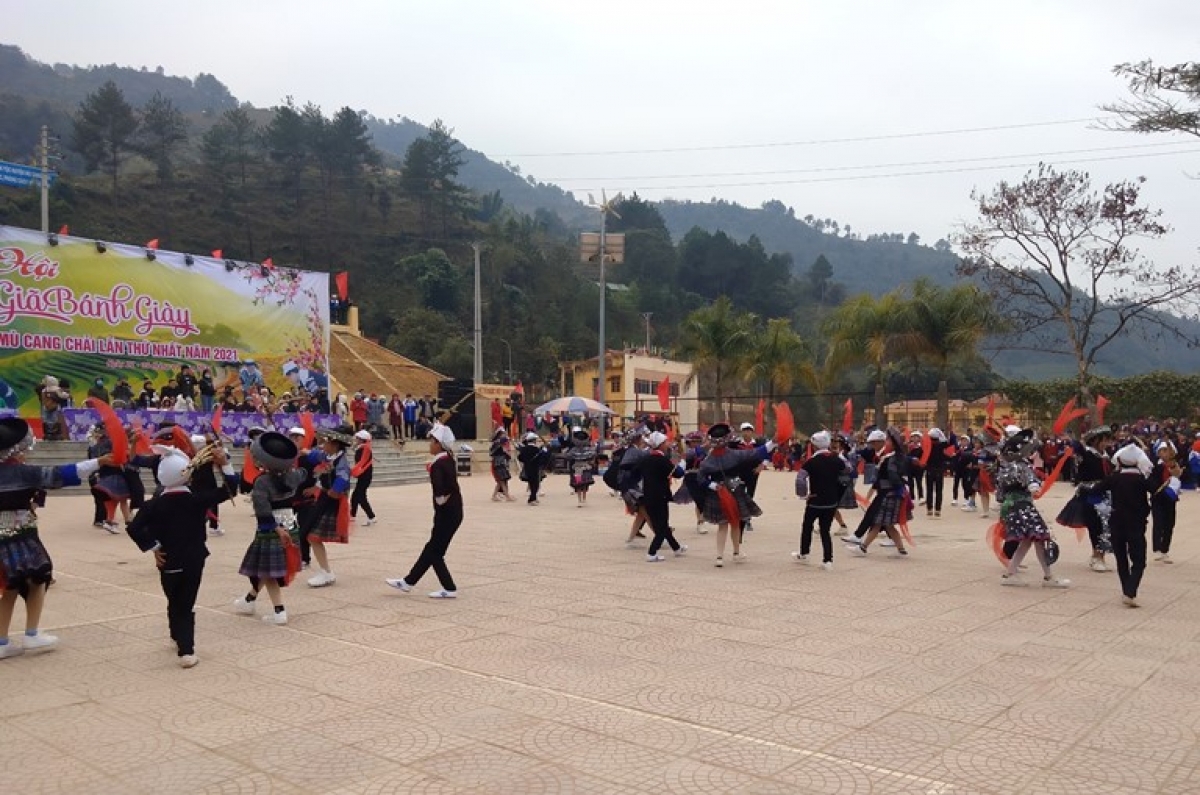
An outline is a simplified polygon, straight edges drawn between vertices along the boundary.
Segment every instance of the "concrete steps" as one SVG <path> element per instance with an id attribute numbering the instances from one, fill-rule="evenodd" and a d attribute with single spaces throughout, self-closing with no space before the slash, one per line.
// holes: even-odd
<path id="1" fill-rule="evenodd" d="M 373 450 L 374 466 L 373 487 L 427 482 L 428 476 L 426 467 L 429 457 L 426 444 L 418 442 L 410 442 L 405 450 L 398 449 L 390 443 L 382 440 L 376 442 Z M 54 466 L 78 462 L 85 459 L 87 454 L 87 444 L 80 442 L 39 442 L 31 453 L 26 456 L 27 463 L 45 466 Z M 489 464 L 485 449 L 480 453 L 480 444 L 474 444 L 473 471 L 487 473 Z M 236 448 L 231 457 L 234 468 L 240 472 L 244 448 Z M 140 470 L 149 494 L 155 488 L 150 470 Z"/>

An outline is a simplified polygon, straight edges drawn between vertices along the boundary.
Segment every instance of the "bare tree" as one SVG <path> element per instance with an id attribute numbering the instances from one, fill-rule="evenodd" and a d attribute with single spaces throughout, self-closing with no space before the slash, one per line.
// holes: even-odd
<path id="1" fill-rule="evenodd" d="M 1135 246 L 1137 240 L 1158 238 L 1169 230 L 1159 220 L 1162 212 L 1138 206 L 1141 179 L 1107 185 L 1100 193 L 1092 190 L 1088 174 L 1076 171 L 1058 172 L 1043 163 L 1017 184 L 1002 182 L 988 194 L 972 193 L 979 210 L 979 221 L 965 225 L 955 240 L 968 255 L 957 267 L 961 275 L 979 278 L 996 302 L 997 312 L 1011 324 L 1017 349 L 1061 352 L 1074 358 L 1080 395 L 1090 401 L 1089 376 L 1098 354 L 1115 339 L 1136 329 L 1200 345 L 1182 331 L 1169 311 L 1188 313 L 1200 291 L 1200 276 L 1194 268 L 1160 267 L 1144 259 Z"/>
<path id="2" fill-rule="evenodd" d="M 1169 66 L 1156 66 L 1150 59 L 1137 63 L 1124 63 L 1113 68 L 1114 74 L 1127 80 L 1132 99 L 1103 106 L 1105 111 L 1117 114 L 1119 121 L 1110 124 L 1110 128 L 1146 133 L 1169 132 L 1181 132 L 1200 137 L 1200 63 L 1192 62 Z"/>

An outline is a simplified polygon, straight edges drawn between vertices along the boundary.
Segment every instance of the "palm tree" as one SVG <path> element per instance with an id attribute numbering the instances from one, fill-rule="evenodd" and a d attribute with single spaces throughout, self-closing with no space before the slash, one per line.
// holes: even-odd
<path id="1" fill-rule="evenodd" d="M 745 355 L 750 345 L 754 318 L 752 314 L 735 311 L 728 296 L 721 296 L 715 302 L 688 315 L 682 323 L 680 348 L 681 354 L 692 362 L 698 372 L 713 376 L 716 402 L 713 421 L 721 421 L 725 380 L 742 370 Z"/>
<path id="2" fill-rule="evenodd" d="M 948 289 L 937 286 L 925 278 L 920 278 L 912 284 L 912 298 L 907 303 L 907 321 L 920 338 L 913 350 L 919 358 L 935 366 L 939 375 L 937 418 L 940 427 L 947 427 L 949 412 L 946 373 L 952 361 L 975 354 L 979 344 L 986 335 L 1000 330 L 1003 321 L 993 312 L 990 298 L 974 284 L 960 284 Z"/>
<path id="3" fill-rule="evenodd" d="M 751 339 L 749 348 L 745 356 L 743 377 L 747 381 L 766 382 L 766 398 L 772 406 L 778 393 L 789 391 L 794 383 L 801 378 L 802 369 L 809 357 L 808 346 L 792 327 L 790 321 L 784 318 L 768 320 L 766 327 L 762 329 Z"/>

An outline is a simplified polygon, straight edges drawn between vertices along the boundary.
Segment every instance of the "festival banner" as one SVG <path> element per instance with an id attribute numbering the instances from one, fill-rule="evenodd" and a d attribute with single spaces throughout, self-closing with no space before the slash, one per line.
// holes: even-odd
<path id="1" fill-rule="evenodd" d="M 99 377 L 110 394 L 119 378 L 126 378 L 135 398 L 148 380 L 158 391 L 188 363 L 197 380 L 207 368 L 214 379 L 218 401 L 227 386 L 240 398 L 250 386 L 265 384 L 277 395 L 328 388 L 329 274 L 172 252 L 63 236 L 53 246 L 44 233 L 0 225 L 0 408 L 17 408 L 22 416 L 36 417 L 40 411 L 35 389 L 47 375 L 69 383 L 73 403 L 82 406 L 87 391 Z"/>

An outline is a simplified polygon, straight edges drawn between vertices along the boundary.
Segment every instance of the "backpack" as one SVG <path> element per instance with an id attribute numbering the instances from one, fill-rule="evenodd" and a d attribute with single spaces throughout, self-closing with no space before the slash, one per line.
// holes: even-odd
<path id="1" fill-rule="evenodd" d="M 617 491 L 620 484 L 621 472 L 619 466 L 621 460 L 626 452 L 626 448 L 621 448 L 613 452 L 611 460 L 609 465 L 602 475 L 602 479 L 606 486 L 612 490 Z"/>

